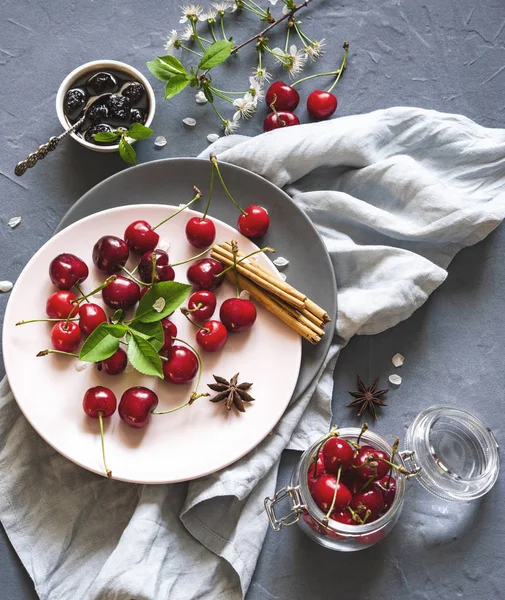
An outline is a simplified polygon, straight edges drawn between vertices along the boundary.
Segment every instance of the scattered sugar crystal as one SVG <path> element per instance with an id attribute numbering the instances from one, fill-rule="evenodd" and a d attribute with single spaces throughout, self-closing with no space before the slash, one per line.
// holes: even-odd
<path id="1" fill-rule="evenodd" d="M 401 367 L 404 363 L 405 358 L 402 354 L 398 353 L 392 357 L 392 363 L 396 368 Z"/>
<path id="2" fill-rule="evenodd" d="M 288 265 L 289 264 L 289 260 L 281 256 L 280 256 L 273 261 L 273 264 L 278 267 L 284 267 Z"/>
<path id="3" fill-rule="evenodd" d="M 3 293 L 7 293 L 11 291 L 13 287 L 13 283 L 9 281 L 0 281 L 0 292 Z"/>
<path id="4" fill-rule="evenodd" d="M 190 117 L 187 117 L 182 120 L 184 124 L 190 127 L 194 127 L 196 125 L 196 121 L 195 119 Z"/>
<path id="5" fill-rule="evenodd" d="M 207 139 L 209 143 L 212 143 L 218 140 L 221 137 L 217 134 L 213 133 L 207 135 Z"/>
<path id="6" fill-rule="evenodd" d="M 402 382 L 402 377 L 396 374 L 393 374 L 389 376 L 389 382 L 394 385 L 399 386 Z"/>
<path id="7" fill-rule="evenodd" d="M 155 138 L 154 145 L 157 147 L 162 147 L 166 145 L 167 143 L 167 139 L 163 136 L 159 136 Z"/>
<path id="8" fill-rule="evenodd" d="M 8 224 L 11 228 L 15 228 L 21 221 L 21 217 L 19 216 L 11 218 L 8 222 Z"/>

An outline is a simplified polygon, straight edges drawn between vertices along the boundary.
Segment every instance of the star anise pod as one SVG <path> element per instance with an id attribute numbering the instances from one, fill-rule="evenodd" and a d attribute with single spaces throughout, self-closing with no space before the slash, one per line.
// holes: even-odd
<path id="1" fill-rule="evenodd" d="M 213 374 L 216 383 L 208 384 L 208 387 L 213 391 L 218 392 L 214 397 L 210 398 L 210 401 L 216 403 L 224 400 L 226 408 L 230 410 L 234 404 L 238 411 L 245 412 L 244 402 L 251 402 L 256 400 L 246 392 L 253 384 L 245 382 L 240 384 L 237 383 L 239 374 L 238 372 L 229 381 L 222 377 Z"/>
<path id="2" fill-rule="evenodd" d="M 366 386 L 358 375 L 357 380 L 358 391 L 347 392 L 356 399 L 345 405 L 348 407 L 359 407 L 357 415 L 359 418 L 366 410 L 377 420 L 376 406 L 389 406 L 380 399 L 389 391 L 389 388 L 384 390 L 377 390 L 378 377 L 370 386 Z"/>

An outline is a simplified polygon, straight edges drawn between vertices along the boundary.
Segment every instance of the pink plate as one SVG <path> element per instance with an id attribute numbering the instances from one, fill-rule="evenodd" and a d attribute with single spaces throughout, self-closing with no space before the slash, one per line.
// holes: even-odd
<path id="1" fill-rule="evenodd" d="M 234 462 L 255 448 L 272 430 L 283 414 L 290 400 L 299 374 L 301 357 L 301 338 L 266 310 L 258 306 L 258 319 L 250 332 L 231 335 L 224 349 L 216 354 L 202 354 L 204 366 L 200 391 L 206 391 L 206 384 L 213 382 L 212 373 L 228 378 L 239 372 L 241 381 L 254 382 L 250 391 L 256 401 L 248 405 L 245 414 L 225 410 L 223 403 L 214 404 L 201 397 L 192 406 L 172 414 L 153 416 L 145 430 L 135 430 L 120 421 L 117 411 L 105 424 L 107 461 L 115 479 L 131 482 L 151 484 L 168 483 L 198 478 L 216 471 Z M 59 253 L 70 252 L 82 258 L 90 268 L 90 275 L 83 285 L 84 291 L 93 289 L 105 278 L 94 266 L 91 259 L 92 246 L 102 236 L 108 234 L 122 236 L 127 225 L 134 220 L 145 219 L 154 225 L 176 211 L 177 207 L 158 205 L 133 205 L 107 210 L 87 217 L 68 227 L 47 242 L 27 264 L 11 293 L 5 316 L 3 335 L 3 347 L 6 371 L 12 390 L 23 413 L 38 433 L 61 454 L 84 468 L 103 475 L 98 421 L 87 418 L 82 409 L 82 398 L 88 388 L 97 385 L 109 386 L 119 399 L 127 388 L 140 384 L 153 389 L 159 396 L 158 410 L 169 409 L 187 401 L 192 385 L 178 386 L 132 371 L 115 377 L 99 372 L 93 363 L 80 371 L 76 370 L 77 359 L 54 355 L 36 358 L 37 351 L 50 347 L 50 323 L 38 323 L 15 327 L 16 321 L 45 317 L 45 301 L 54 290 L 48 275 L 49 262 Z M 202 216 L 197 212 L 186 210 L 160 228 L 160 247 L 170 244 L 169 254 L 171 262 L 178 262 L 199 253 L 185 240 L 184 225 L 191 216 Z M 228 225 L 214 219 L 217 231 L 216 243 L 236 239 L 244 253 L 258 248 Z M 179 312 L 171 317 L 177 325 L 180 337 L 194 345 L 195 329 Z M 226 281 L 218 291 L 217 317 L 220 303 L 235 293 L 233 287 Z M 177 281 L 186 282 L 186 265 L 175 268 Z M 277 269 L 263 254 L 257 260 L 275 274 Z M 92 301 L 102 304 L 101 295 Z"/>

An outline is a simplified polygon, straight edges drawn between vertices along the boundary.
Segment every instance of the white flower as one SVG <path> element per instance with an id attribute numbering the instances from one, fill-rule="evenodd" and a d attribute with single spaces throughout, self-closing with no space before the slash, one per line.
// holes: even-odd
<path id="1" fill-rule="evenodd" d="M 239 127 L 239 123 L 240 117 L 241 117 L 240 112 L 237 111 L 233 116 L 232 120 L 225 120 L 223 123 L 224 131 L 225 135 L 229 135 L 234 133 Z"/>
<path id="2" fill-rule="evenodd" d="M 215 23 L 215 20 L 217 15 L 217 11 L 213 8 L 209 8 L 206 12 L 204 12 L 198 17 L 200 21 L 205 21 Z"/>
<path id="3" fill-rule="evenodd" d="M 239 98 L 234 101 L 233 104 L 237 109 L 237 113 L 241 118 L 247 119 L 252 116 L 255 111 L 256 107 L 256 103 L 254 101 L 253 97 L 248 92 L 243 98 Z"/>
<path id="4" fill-rule="evenodd" d="M 289 14 L 291 11 L 291 9 L 286 5 L 284 5 L 282 9 L 282 14 L 285 15 Z"/>
<path id="5" fill-rule="evenodd" d="M 164 48 L 167 53 L 167 54 L 172 55 L 175 48 L 177 48 L 180 44 L 179 35 L 177 31 L 178 30 L 172 29 L 174 30 L 171 30 L 170 34 L 165 44 Z"/>
<path id="6" fill-rule="evenodd" d="M 223 16 L 226 11 L 233 12 L 235 12 L 237 8 L 235 2 L 231 1 L 223 0 L 225 1 L 216 2 L 212 3 L 213 8 L 215 9 L 220 16 Z"/>
<path id="7" fill-rule="evenodd" d="M 304 48 L 306 56 L 311 60 L 314 61 L 320 57 L 324 52 L 325 41 L 323 39 L 319 41 L 313 41 L 312 44 L 305 46 Z"/>
<path id="8" fill-rule="evenodd" d="M 284 68 L 290 72 L 290 76 L 294 77 L 300 73 L 305 65 L 307 60 L 307 57 L 303 50 L 298 50 L 296 45 L 291 45 L 289 52 L 283 52 L 280 48 L 276 48 L 272 51 L 276 59 L 281 62 Z"/>
<path id="9" fill-rule="evenodd" d="M 191 23 L 188 23 L 185 28 L 183 32 L 180 35 L 180 39 L 183 41 L 188 41 L 194 38 L 194 34 L 193 29 Z"/>
<path id="10" fill-rule="evenodd" d="M 208 102 L 208 101 L 203 91 L 201 90 L 197 92 L 195 96 L 195 100 L 197 104 L 204 104 Z"/>
<path id="11" fill-rule="evenodd" d="M 249 77 L 250 86 L 248 94 L 252 97 L 255 105 L 263 99 L 264 95 L 261 83 L 257 81 L 254 77 Z"/>
<path id="12" fill-rule="evenodd" d="M 196 22 L 203 11 L 203 6 L 199 5 L 192 4 L 182 7 L 183 15 L 179 22 L 181 23 L 185 23 L 189 21 L 192 22 Z"/>
<path id="13" fill-rule="evenodd" d="M 266 68 L 262 67 L 258 67 L 253 70 L 253 76 L 256 81 L 260 83 L 268 83 L 272 78 L 271 74 L 268 72 Z"/>

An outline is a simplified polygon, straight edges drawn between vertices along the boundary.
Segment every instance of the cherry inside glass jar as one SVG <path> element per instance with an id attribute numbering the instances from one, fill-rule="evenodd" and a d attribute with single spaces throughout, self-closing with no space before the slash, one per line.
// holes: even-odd
<path id="1" fill-rule="evenodd" d="M 407 486 L 406 478 L 415 477 L 431 494 L 453 501 L 469 501 L 482 496 L 492 488 L 497 478 L 499 470 L 498 445 L 491 430 L 470 413 L 447 407 L 432 407 L 420 413 L 409 427 L 405 440 L 406 449 L 397 453 L 394 459 L 395 464 L 402 467 L 412 475 L 406 476 L 396 470 L 392 472 L 396 485 L 395 497 L 388 510 L 375 521 L 349 525 L 338 522 L 330 518 L 318 507 L 309 490 L 308 473 L 315 456 L 326 436 L 316 441 L 302 456 L 292 475 L 291 485 L 278 491 L 273 498 L 265 498 L 265 508 L 271 525 L 274 530 L 297 523 L 309 537 L 324 547 L 340 551 L 357 551 L 371 546 L 383 539 L 394 527 L 400 516 Z M 369 445 L 390 455 L 393 449 L 385 439 L 370 430 L 361 435 L 360 445 Z M 338 437 L 355 442 L 362 430 L 352 427 L 338 429 Z"/>

